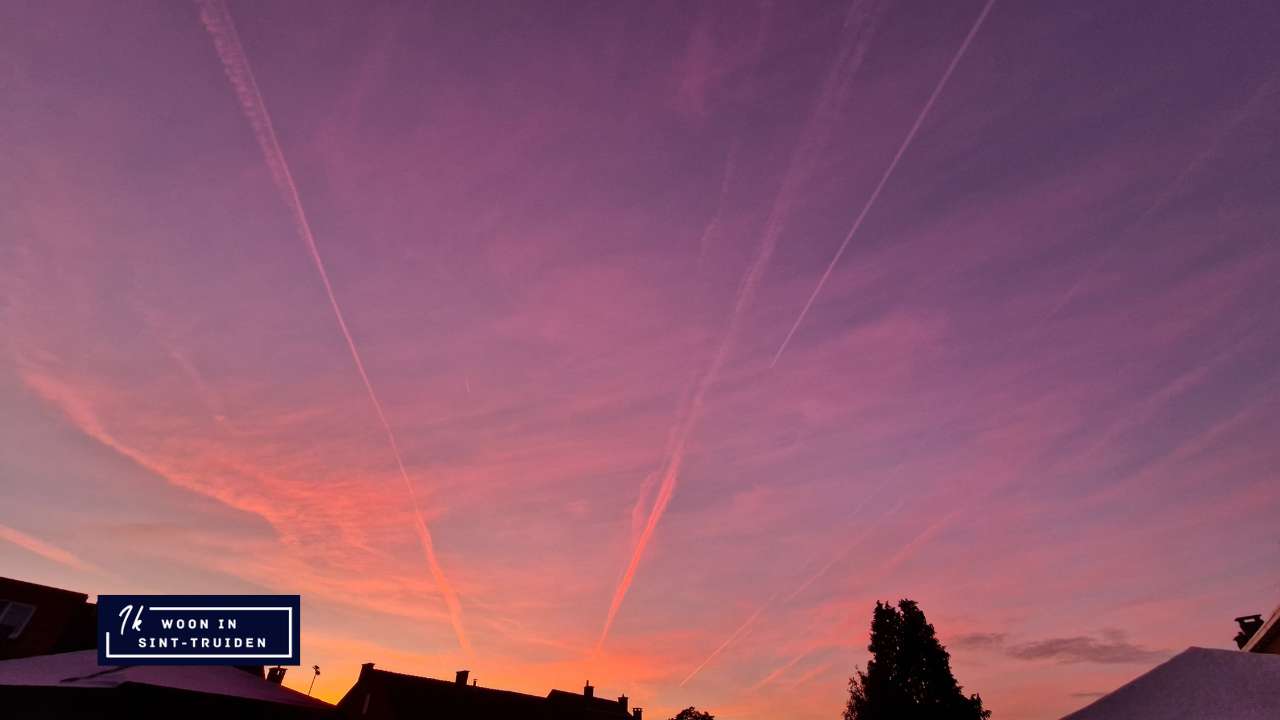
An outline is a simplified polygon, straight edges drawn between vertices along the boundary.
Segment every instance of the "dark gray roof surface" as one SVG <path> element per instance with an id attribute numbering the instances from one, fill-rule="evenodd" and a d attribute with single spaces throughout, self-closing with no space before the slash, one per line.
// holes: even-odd
<path id="1" fill-rule="evenodd" d="M 1066 716 L 1061 720 L 1275 720 L 1280 717 L 1280 655 L 1191 647 L 1162 664 L 1080 710 Z"/>
<path id="2" fill-rule="evenodd" d="M 277 703 L 315 707 L 333 707 L 326 703 L 230 666 L 135 666 L 99 667 L 97 649 L 74 652 L 0 661 L 0 686 L 40 686 L 66 688 L 114 688 L 127 682 L 267 701 Z"/>

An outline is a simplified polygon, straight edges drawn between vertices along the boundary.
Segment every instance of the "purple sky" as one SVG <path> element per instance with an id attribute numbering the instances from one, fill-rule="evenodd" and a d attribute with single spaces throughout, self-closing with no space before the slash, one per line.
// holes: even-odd
<path id="1" fill-rule="evenodd" d="M 230 1 L 239 51 L 193 2 L 11 1 L 0 14 L 0 574 L 92 593 L 302 593 L 305 665 L 322 665 L 317 694 L 340 698 L 364 663 L 441 678 L 467 666 L 481 684 L 540 694 L 591 680 L 605 697 L 625 693 L 656 719 L 693 704 L 725 720 L 836 717 L 864 650 L 875 600 L 917 599 L 949 649 L 957 678 L 1002 720 L 1052 720 L 1190 645 L 1232 648 L 1233 616 L 1269 611 L 1280 598 L 1280 245 L 1280 9 L 1272 3 L 995 2 L 778 361 L 770 363 L 985 6 L 982 2 L 367 3 Z M 281 171 L 286 166 L 352 343 L 345 340 Z M 409 487 L 432 540 L 438 573 L 426 557 Z M 259 95 L 231 68 L 246 57 Z"/>

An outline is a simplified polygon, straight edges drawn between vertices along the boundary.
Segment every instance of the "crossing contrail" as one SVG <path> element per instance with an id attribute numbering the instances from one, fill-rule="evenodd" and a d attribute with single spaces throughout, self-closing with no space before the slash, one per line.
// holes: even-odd
<path id="1" fill-rule="evenodd" d="M 1075 296 L 1085 283 L 1121 246 L 1180 190 L 1185 183 L 1200 167 L 1212 157 L 1218 146 L 1253 110 L 1258 103 L 1267 95 L 1280 77 L 1280 68 L 1271 74 L 1255 91 L 1232 118 L 1213 138 L 1203 151 L 1191 160 L 1146 210 L 1112 243 L 1095 260 L 1045 316 L 1040 325 L 1044 324 Z"/>
<path id="2" fill-rule="evenodd" d="M 876 187 L 873 191 L 786 337 L 771 363 L 771 367 L 775 365 L 802 321 L 823 286 L 916 134 L 930 110 L 992 8 L 995 0 L 987 1 L 904 140 Z M 787 584 L 789 578 L 748 619 L 738 630 L 680 684 L 686 683 L 717 655 L 743 634 L 754 621 L 773 601 Z M 783 603 L 788 602 L 822 576 L 827 570 L 855 547 L 873 530 L 874 526 L 850 542 L 821 568 L 784 599 Z M 900 463 L 858 506 L 849 516 L 854 517 L 889 483 L 901 468 Z M 816 555 L 804 563 L 805 567 L 815 559 Z M 900 501 L 890 512 L 896 511 Z"/>
<path id="3" fill-rule="evenodd" d="M 781 594 L 791 580 L 802 570 L 814 562 L 821 553 L 813 554 L 784 580 L 767 600 L 759 606 L 753 614 L 720 646 L 680 683 L 679 687 L 683 686 L 723 651 L 742 638 L 760 615 L 773 604 L 774 600 Z M 779 605 L 784 605 L 809 586 L 829 568 L 875 530 L 880 521 L 878 521 L 860 535 L 816 573 L 780 602 Z M 903 503 L 905 499 L 900 501 L 886 513 L 886 518 L 896 511 Z"/>
<path id="4" fill-rule="evenodd" d="M 687 441 L 700 416 L 709 390 L 715 383 L 739 331 L 744 310 L 749 306 L 772 257 L 784 220 L 793 204 L 808 169 L 801 167 L 821 140 L 820 131 L 838 109 L 840 94 L 848 80 L 859 68 L 877 25 L 880 2 L 855 0 L 846 17 L 845 28 L 851 37 L 841 48 L 832 71 L 822 86 L 816 108 L 801 135 L 801 140 L 793 154 L 770 215 L 764 226 L 755 257 L 739 284 L 728 328 L 705 373 L 700 379 L 687 405 L 679 415 L 661 470 L 661 482 L 647 520 L 611 603 L 596 652 L 600 652 L 619 608 L 632 582 L 645 548 L 675 489 L 684 458 Z"/>
<path id="5" fill-rule="evenodd" d="M 266 163 L 281 194 L 293 217 L 298 235 L 306 244 L 318 271 L 336 318 L 378 417 L 386 432 L 391 449 L 411 499 L 415 516 L 415 525 L 425 551 L 433 577 L 444 595 L 459 642 L 468 656 L 473 654 L 461 620 L 461 608 L 455 592 L 444 575 L 437 560 L 431 536 L 419 509 L 414 489 L 410 481 L 393 433 L 371 384 L 334 294 L 298 195 L 296 187 L 279 145 L 267 110 L 223 0 L 197 0 L 201 7 L 201 19 L 214 40 L 215 48 L 262 150 Z"/>
<path id="6" fill-rule="evenodd" d="M 1256 107 L 1280 79 L 1279 69 L 1264 82 L 1222 128 L 1217 131 L 1208 145 L 1188 162 L 1163 190 L 1077 279 L 1063 295 L 1015 346 L 1015 351 L 1021 348 L 1033 333 L 1046 325 L 1063 307 L 1069 303 L 1091 275 L 1120 247 L 1152 219 L 1157 211 L 1169 203 L 1202 165 L 1212 158 L 1219 145 Z M 884 563 L 871 577 L 878 577 L 898 563 L 914 549 L 934 535 L 964 509 L 962 504 L 926 530 L 920 533 Z M 785 604 L 809 587 L 852 550 L 875 529 L 875 524 L 849 543 L 779 604 Z M 905 463 L 900 461 L 890 472 L 862 501 L 848 516 L 850 520 L 858 515 L 865 506 L 892 482 Z M 921 439 L 908 456 L 915 457 L 940 429 L 945 426 L 965 403 L 959 401 Z M 780 593 L 789 578 L 712 657 L 731 644 Z M 992 367 L 974 385 L 978 387 L 985 386 L 998 370 Z M 904 497 L 885 514 L 886 518 L 894 514 L 904 501 Z M 806 561 L 802 567 L 809 565 L 817 556 Z"/>
<path id="7" fill-rule="evenodd" d="M 1200 167 L 1212 157 L 1218 146 L 1253 110 L 1280 77 L 1280 69 L 1263 82 L 1243 106 L 1213 137 L 1207 146 L 1189 161 L 1145 210 L 1135 218 L 1077 279 L 1045 315 L 1013 346 L 1012 354 L 1022 349 L 1034 333 L 1042 328 L 1065 306 L 1070 302 L 1092 274 L 1122 246 L 1177 194 Z M 922 437 L 908 457 L 916 457 L 924 447 L 959 411 L 966 403 L 962 400 L 952 405 L 947 413 Z M 900 461 L 882 481 L 866 496 L 849 517 L 854 517 L 873 499 L 891 483 L 905 463 Z M 801 589 L 808 586 L 857 544 L 855 540 L 808 580 Z M 999 370 L 993 365 L 980 378 L 975 387 L 984 387 Z"/>
<path id="8" fill-rule="evenodd" d="M 994 4 L 996 0 L 987 0 L 986 4 L 943 75 L 876 187 L 868 199 L 818 283 L 776 354 L 771 364 L 775 365 L 813 303 L 843 253 L 860 226 L 919 129 L 930 110 Z"/>
<path id="9" fill-rule="evenodd" d="M 752 624 L 755 620 L 773 601 L 782 591 L 785 586 L 784 582 L 770 597 L 720 646 L 687 676 L 678 687 L 682 687 L 690 680 L 713 659 L 738 639 Z M 807 562 L 799 567 L 788 577 L 788 581 L 807 565 Z"/>
<path id="10" fill-rule="evenodd" d="M 1280 69 L 1263 82 L 1243 106 L 1215 135 L 1209 144 L 1188 162 L 1155 199 L 1076 280 L 1057 302 L 1032 328 L 1014 348 L 1019 350 L 1031 334 L 1044 326 L 1072 299 L 1091 275 L 1121 246 L 1171 200 L 1197 170 L 1212 157 L 1218 146 L 1255 108 L 1280 79 Z M 774 601 L 790 581 L 790 576 L 730 637 L 680 684 L 685 684 L 715 657 L 743 636 L 748 628 Z M 809 587 L 872 532 L 880 521 L 853 539 L 804 582 L 778 604 L 785 604 Z M 915 548 L 958 514 L 958 508 L 911 541 L 881 566 L 876 576 L 899 562 L 911 549 Z M 892 482 L 905 463 L 899 462 L 890 472 L 858 505 L 847 517 L 851 521 L 883 490 Z M 921 438 L 909 456 L 914 457 L 957 412 L 964 403 L 959 402 Z M 998 370 L 991 367 L 975 386 L 984 386 Z M 903 497 L 883 517 L 892 516 L 904 502 Z M 816 559 L 815 554 L 799 567 L 806 567 Z M 794 660 L 777 671 L 782 671 L 794 664 Z M 776 672 L 760 684 L 766 683 L 775 677 Z"/>

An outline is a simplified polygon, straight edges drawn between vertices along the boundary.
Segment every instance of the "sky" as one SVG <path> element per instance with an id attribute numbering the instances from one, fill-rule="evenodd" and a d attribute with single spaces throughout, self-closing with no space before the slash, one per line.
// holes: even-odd
<path id="1" fill-rule="evenodd" d="M 1280 132 L 1280 6 L 1265 2 L 1113 2 L 929 0 L 590 3 L 97 2 L 12 0 L 0 14 L 0 575 L 90 593 L 300 593 L 303 661 L 284 684 L 304 690 L 317 663 L 316 695 L 336 702 L 363 664 L 447 679 L 466 667 L 481 685 L 538 694 L 592 684 L 663 719 L 692 704 L 724 720 L 836 718 L 866 651 L 874 602 L 916 599 L 949 651 L 957 680 L 1001 720 L 1053 720 L 1190 646 L 1233 648 L 1234 616 L 1269 612 L 1280 600 Z"/>

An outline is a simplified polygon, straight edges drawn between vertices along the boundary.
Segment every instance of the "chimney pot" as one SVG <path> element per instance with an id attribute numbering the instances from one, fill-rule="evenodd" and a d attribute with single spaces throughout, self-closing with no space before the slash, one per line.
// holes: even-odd
<path id="1" fill-rule="evenodd" d="M 634 720 L 642 720 L 642 708 L 637 707 L 633 709 L 632 713 Z"/>
<path id="2" fill-rule="evenodd" d="M 467 683 L 469 674 L 469 670 L 459 670 L 456 674 L 456 684 L 465 686 Z"/>
<path id="3" fill-rule="evenodd" d="M 1265 624 L 1260 614 L 1235 618 L 1240 627 L 1240 632 L 1236 635 L 1234 639 L 1238 647 L 1243 649 L 1258 631 Z"/>
<path id="4" fill-rule="evenodd" d="M 587 681 L 583 693 L 585 697 L 590 698 L 594 698 L 594 687 L 590 685 L 589 681 Z"/>
<path id="5" fill-rule="evenodd" d="M 624 695 L 617 698 L 622 710 L 625 712 L 628 710 L 628 697 Z"/>

